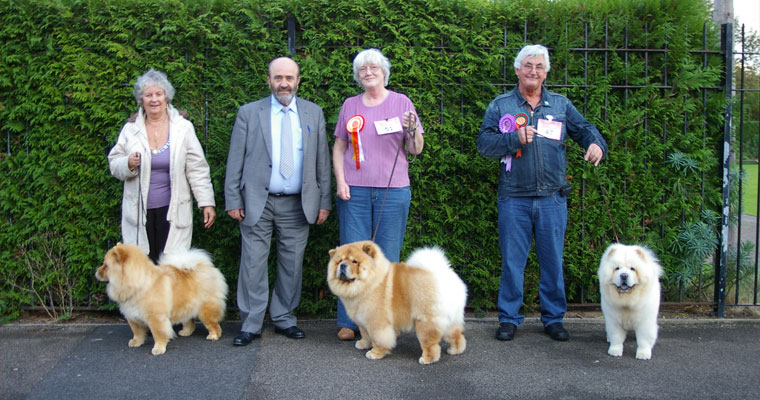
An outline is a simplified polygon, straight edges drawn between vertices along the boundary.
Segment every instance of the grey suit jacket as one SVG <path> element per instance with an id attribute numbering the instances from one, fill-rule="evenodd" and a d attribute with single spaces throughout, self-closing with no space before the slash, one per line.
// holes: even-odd
<path id="1" fill-rule="evenodd" d="M 257 223 L 263 211 L 269 192 L 269 186 L 272 169 L 272 147 L 270 109 L 270 96 L 240 107 L 231 135 L 227 163 L 225 185 L 225 210 L 243 209 L 246 215 L 241 224 L 251 226 Z M 319 209 L 331 210 L 332 199 L 330 159 L 323 112 L 321 108 L 312 102 L 296 97 L 297 105 L 303 137 L 303 172 L 301 198 L 304 215 L 311 225 L 317 220 Z"/>

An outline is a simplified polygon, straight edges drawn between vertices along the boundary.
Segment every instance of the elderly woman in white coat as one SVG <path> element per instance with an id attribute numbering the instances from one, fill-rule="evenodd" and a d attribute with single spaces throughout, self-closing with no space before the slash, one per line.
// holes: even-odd
<path id="1" fill-rule="evenodd" d="M 122 239 L 125 243 L 136 244 L 147 253 L 154 262 L 158 262 L 161 254 L 190 248 L 192 236 L 192 193 L 203 212 L 204 224 L 207 229 L 212 226 L 216 218 L 214 197 L 209 168 L 192 123 L 183 117 L 171 104 L 175 91 L 165 74 L 152 68 L 136 79 L 133 92 L 139 107 L 136 118 L 131 118 L 121 130 L 117 142 L 108 155 L 111 174 L 124 182 L 122 205 Z"/>

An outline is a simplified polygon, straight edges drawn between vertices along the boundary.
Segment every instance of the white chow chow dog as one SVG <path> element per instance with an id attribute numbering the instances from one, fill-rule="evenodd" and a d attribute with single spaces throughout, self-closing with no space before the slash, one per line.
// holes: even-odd
<path id="1" fill-rule="evenodd" d="M 608 354 L 615 357 L 623 355 L 623 346 L 628 330 L 634 330 L 637 343 L 636 359 L 647 360 L 651 358 L 651 352 L 657 338 L 658 329 L 657 320 L 660 301 L 660 288 L 659 277 L 664 273 L 658 260 L 652 251 L 644 247 L 636 245 L 626 245 L 617 243 L 609 246 L 602 257 L 598 271 L 601 299 L 601 306 L 605 321 L 607 340 L 609 344 Z"/>

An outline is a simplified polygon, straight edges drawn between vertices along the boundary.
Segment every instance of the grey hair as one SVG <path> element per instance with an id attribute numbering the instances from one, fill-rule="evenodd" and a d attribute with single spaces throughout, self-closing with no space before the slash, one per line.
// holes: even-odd
<path id="1" fill-rule="evenodd" d="M 387 57 L 385 57 L 379 49 L 371 48 L 362 51 L 353 59 L 353 73 L 354 79 L 361 87 L 361 82 L 359 76 L 359 69 L 366 64 L 371 64 L 380 66 L 382 68 L 384 76 L 384 86 L 388 85 L 390 74 L 391 64 Z"/>
<path id="2" fill-rule="evenodd" d="M 514 68 L 518 69 L 522 67 L 522 62 L 525 58 L 530 57 L 543 56 L 545 61 L 545 69 L 548 73 L 550 69 L 550 60 L 547 48 L 541 45 L 537 44 L 535 45 L 527 45 L 522 48 L 515 58 L 514 63 Z"/>
<path id="3" fill-rule="evenodd" d="M 133 94 L 138 105 L 142 104 L 141 99 L 144 91 L 151 86 L 155 86 L 163 89 L 167 100 L 167 104 L 171 103 L 175 93 L 175 89 L 169 81 L 165 73 L 151 68 L 148 71 L 138 77 L 134 85 Z"/>

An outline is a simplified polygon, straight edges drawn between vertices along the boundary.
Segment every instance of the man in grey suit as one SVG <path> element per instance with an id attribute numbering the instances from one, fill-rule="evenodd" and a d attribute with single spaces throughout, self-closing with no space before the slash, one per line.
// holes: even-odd
<path id="1" fill-rule="evenodd" d="M 237 294 L 237 300 L 242 322 L 241 333 L 233 340 L 235 346 L 244 346 L 260 336 L 269 295 L 268 258 L 272 234 L 276 235 L 277 263 L 277 276 L 268 311 L 276 332 L 294 340 L 306 336 L 297 326 L 293 311 L 300 302 L 302 278 L 302 263 L 309 232 L 309 223 L 321 224 L 328 218 L 331 208 L 331 181 L 330 160 L 323 111 L 318 105 L 295 96 L 300 80 L 299 67 L 292 59 L 283 57 L 272 61 L 269 66 L 267 80 L 273 95 L 240 107 L 231 136 L 227 164 L 225 186 L 226 210 L 229 216 L 240 222 L 242 247 Z"/>

